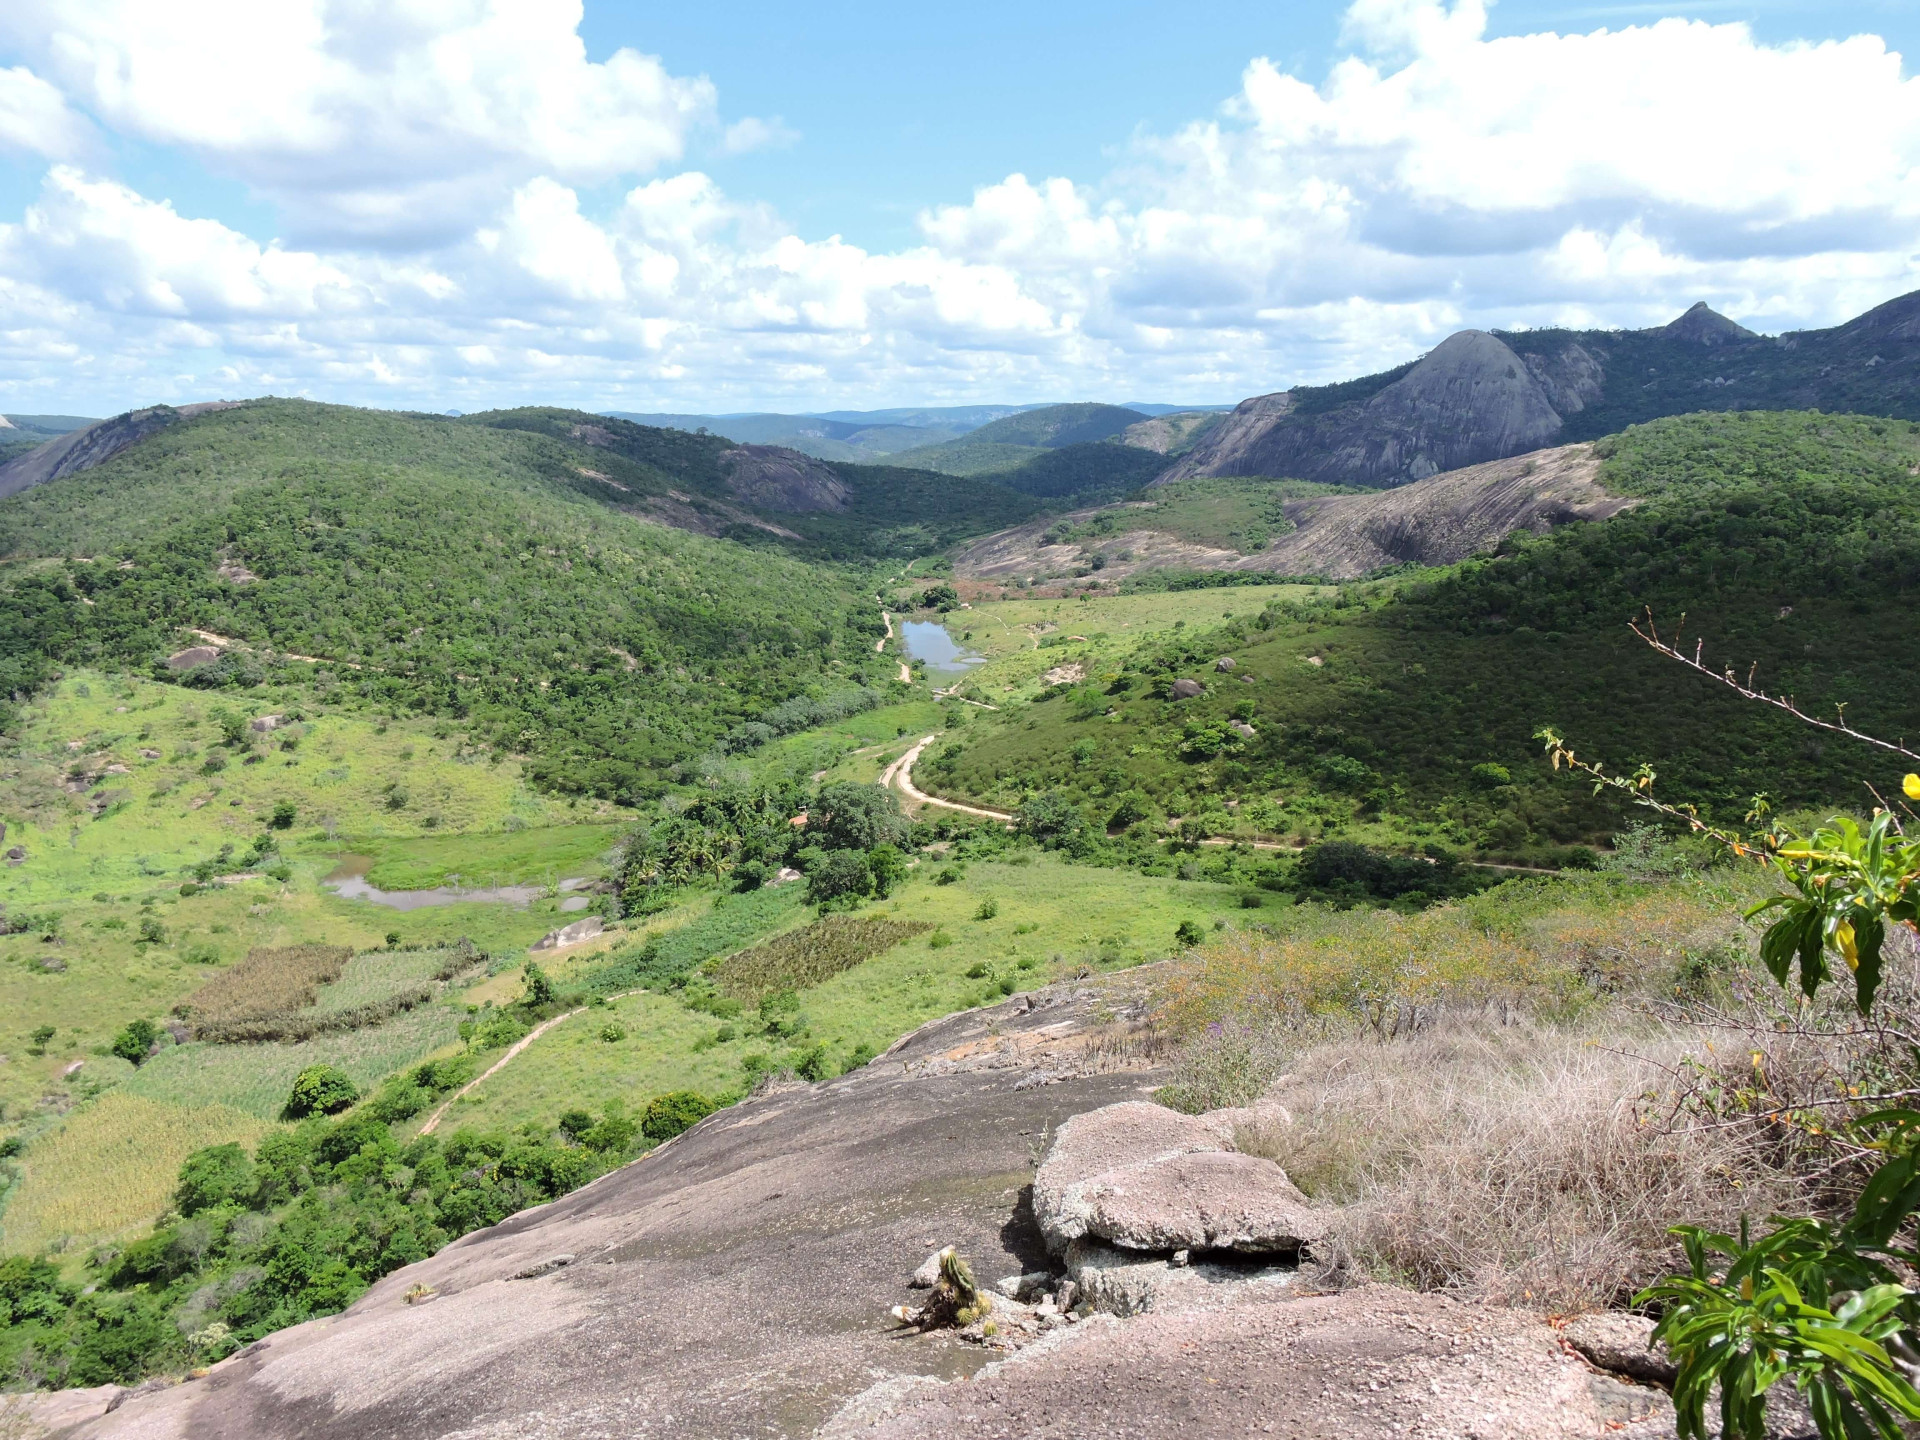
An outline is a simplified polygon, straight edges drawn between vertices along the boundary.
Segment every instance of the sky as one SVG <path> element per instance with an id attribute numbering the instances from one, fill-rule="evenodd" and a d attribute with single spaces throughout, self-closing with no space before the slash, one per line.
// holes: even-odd
<path id="1" fill-rule="evenodd" d="M 141 404 L 276 393 L 383 407 L 468 411 L 526 403 L 713 413 L 1089 399 L 1204 404 L 1370 372 L 1415 357 L 1458 328 L 1659 325 L 1699 299 L 1764 332 L 1830 325 L 1920 285 L 1920 89 L 1902 55 L 1920 52 L 1920 1 L 1352 0 L 1348 4 L 1047 0 L 914 8 L 857 0 L 679 5 L 612 0 L 9 0 L 0 10 L 0 412 L 110 414 Z"/>

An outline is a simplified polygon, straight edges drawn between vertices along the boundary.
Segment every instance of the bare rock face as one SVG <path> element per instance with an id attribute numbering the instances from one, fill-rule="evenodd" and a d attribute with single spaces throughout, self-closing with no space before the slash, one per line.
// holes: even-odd
<path id="1" fill-rule="evenodd" d="M 168 657 L 166 663 L 170 670 L 183 671 L 214 662 L 219 658 L 221 652 L 217 647 L 201 645 L 189 647 Z"/>
<path id="2" fill-rule="evenodd" d="M 723 452 L 718 459 L 730 491 L 743 503 L 763 509 L 794 513 L 846 510 L 851 490 L 829 465 L 801 452 L 776 446 L 742 445 Z"/>
<path id="3" fill-rule="evenodd" d="M 582 942 L 600 935 L 604 928 L 602 920 L 596 915 L 551 931 L 531 946 L 530 950 L 537 952 L 558 949 Z"/>
<path id="4" fill-rule="evenodd" d="M 1157 482 L 1202 475 L 1261 475 L 1383 487 L 1408 483 L 1440 472 L 1545 446 L 1564 424 L 1540 379 L 1502 340 L 1485 332 L 1468 330 L 1450 336 L 1406 373 L 1365 401 L 1309 416 L 1298 416 L 1275 402 L 1217 428 Z"/>
<path id="5" fill-rule="evenodd" d="M 1052 1252 L 1061 1254 L 1071 1240 L 1088 1233 L 1092 1210 L 1086 1190 L 1108 1173 L 1148 1161 L 1223 1148 L 1219 1130 L 1203 1120 L 1149 1102 L 1131 1101 L 1076 1115 L 1061 1126 L 1033 1181 L 1033 1205 L 1036 1221 Z"/>
<path id="6" fill-rule="evenodd" d="M 140 440 L 175 423 L 211 411 L 232 408 L 236 402 L 201 402 L 179 407 L 155 406 L 103 420 L 56 438 L 0 466 L 0 497 L 9 496 L 45 483 L 98 466 Z"/>
<path id="7" fill-rule="evenodd" d="M 1144 1251 L 1227 1250 L 1251 1253 L 1297 1251 L 1326 1232 L 1325 1219 L 1270 1159 L 1217 1150 L 1185 1154 L 1109 1171 L 1079 1186 L 1086 1231 L 1125 1248 Z"/>

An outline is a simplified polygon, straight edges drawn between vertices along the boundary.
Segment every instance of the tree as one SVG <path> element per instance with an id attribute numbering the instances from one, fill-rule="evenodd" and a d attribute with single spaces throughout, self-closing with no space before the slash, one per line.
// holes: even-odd
<path id="1" fill-rule="evenodd" d="M 525 968 L 524 977 L 525 989 L 520 1003 L 529 1008 L 548 1007 L 556 1002 L 557 992 L 552 980 L 536 962 L 529 961 Z"/>
<path id="2" fill-rule="evenodd" d="M 873 889 L 873 879 L 866 854 L 856 849 L 829 850 L 810 870 L 806 897 L 809 903 L 826 904 L 867 896 Z"/>
<path id="3" fill-rule="evenodd" d="M 823 786 L 809 809 L 806 829 L 808 841 L 828 850 L 870 850 L 879 844 L 899 844 L 908 829 L 894 791 L 873 785 L 840 782 Z"/>
<path id="4" fill-rule="evenodd" d="M 698 1092 L 677 1091 L 656 1096 L 649 1104 L 642 1117 L 641 1131 L 650 1140 L 661 1142 L 674 1137 L 690 1128 L 718 1108 L 713 1101 Z"/>
<path id="5" fill-rule="evenodd" d="M 1048 846 L 1062 845 L 1085 829 L 1085 820 L 1066 792 L 1057 789 L 1032 794 L 1022 801 L 1014 815 L 1017 830 Z"/>
<path id="6" fill-rule="evenodd" d="M 297 1120 L 312 1115 L 330 1115 L 346 1109 L 358 1098 L 358 1090 L 351 1078 L 334 1066 L 322 1064 L 308 1067 L 297 1076 L 282 1113 L 284 1119 Z"/>
<path id="7" fill-rule="evenodd" d="M 284 800 L 275 805 L 271 815 L 270 823 L 273 828 L 283 830 L 291 828 L 297 816 L 297 806 L 293 801 Z"/>
<path id="8" fill-rule="evenodd" d="M 899 849 L 891 844 L 880 844 L 868 851 L 866 857 L 874 893 L 879 898 L 886 898 L 907 876 L 907 862 Z"/>
<path id="9" fill-rule="evenodd" d="M 157 1043 L 159 1031 L 151 1021 L 142 1018 L 129 1022 L 116 1037 L 111 1046 L 111 1053 L 138 1067 L 147 1059 Z"/>
<path id="10" fill-rule="evenodd" d="M 190 1216 L 200 1211 L 241 1200 L 253 1189 L 253 1167 L 244 1149 L 237 1142 L 202 1148 L 191 1154 L 182 1166 L 174 1196 L 175 1206 L 182 1216 Z"/>

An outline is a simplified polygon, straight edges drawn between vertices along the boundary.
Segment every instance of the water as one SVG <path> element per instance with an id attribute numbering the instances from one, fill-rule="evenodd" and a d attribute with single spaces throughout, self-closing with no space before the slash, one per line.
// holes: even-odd
<path id="1" fill-rule="evenodd" d="M 904 648 L 910 658 L 922 662 L 930 674 L 956 679 L 967 674 L 973 666 L 983 663 L 984 657 L 965 652 L 953 639 L 943 625 L 929 621 L 902 621 L 899 626 Z"/>
<path id="2" fill-rule="evenodd" d="M 345 859 L 323 883 L 342 898 L 363 900 L 403 911 L 461 903 L 498 902 L 523 907 L 546 892 L 543 885 L 525 885 L 470 889 L 452 886 L 403 891 L 385 891 L 371 885 L 364 878 L 372 863 L 367 857 L 356 856 Z M 571 878 L 560 882 L 558 889 L 568 892 L 588 882 L 583 878 Z M 586 901 L 582 898 L 578 908 L 585 908 Z"/>

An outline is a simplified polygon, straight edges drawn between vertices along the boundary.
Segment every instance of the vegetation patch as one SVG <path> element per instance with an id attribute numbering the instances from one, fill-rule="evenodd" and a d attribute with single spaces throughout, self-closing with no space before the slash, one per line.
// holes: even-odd
<path id="1" fill-rule="evenodd" d="M 243 961 L 209 980 L 178 1007 L 178 1013 L 191 1025 L 197 1038 L 210 1040 L 279 1038 L 273 1034 L 247 1032 L 246 1027 L 272 1023 L 314 1005 L 320 987 L 338 979 L 354 954 L 350 947 L 318 944 L 252 949 Z"/>
<path id="2" fill-rule="evenodd" d="M 929 922 L 893 920 L 885 917 L 832 914 L 803 929 L 792 931 L 732 956 L 709 969 L 716 986 L 725 993 L 746 1003 L 756 1003 L 767 994 L 810 987 L 864 962 L 909 939 L 934 929 Z"/>

